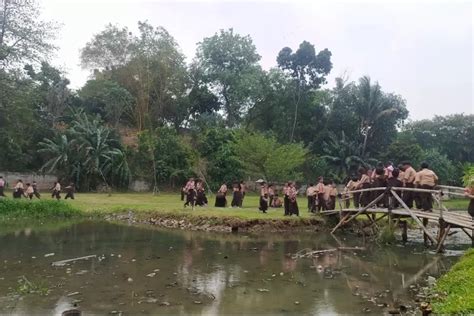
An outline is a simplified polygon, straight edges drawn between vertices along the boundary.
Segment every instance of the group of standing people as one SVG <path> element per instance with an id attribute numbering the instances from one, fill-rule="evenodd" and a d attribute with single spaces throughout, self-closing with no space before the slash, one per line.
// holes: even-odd
<path id="1" fill-rule="evenodd" d="M 14 199 L 20 199 L 23 197 L 27 198 L 31 200 L 35 197 L 39 200 L 41 197 L 36 180 L 31 183 L 24 184 L 23 180 L 19 179 L 18 180 L 13 188 L 12 194 Z M 59 181 L 56 181 L 51 189 L 52 193 L 52 198 L 61 199 L 61 185 Z M 75 187 L 73 183 L 71 183 L 65 187 L 66 194 L 65 199 L 69 198 L 74 199 Z M 3 177 L 4 176 L 0 176 L 0 197 L 5 197 L 5 191 L 6 183 Z"/>
<path id="2" fill-rule="evenodd" d="M 297 191 L 295 182 L 290 181 L 285 184 L 282 191 L 284 196 L 282 204 L 282 202 L 273 184 L 268 184 L 264 181 L 260 182 L 261 187 L 260 191 L 259 210 L 266 214 L 269 207 L 278 208 L 284 205 L 284 215 L 289 216 L 294 215 L 299 216 L 299 210 L 297 202 L 297 197 L 298 191 Z"/>
<path id="3" fill-rule="evenodd" d="M 308 211 L 313 212 L 328 210 L 334 210 L 336 205 L 336 197 L 338 193 L 335 182 L 331 180 L 326 180 L 322 177 L 319 177 L 317 184 L 310 183 L 306 190 L 306 194 L 308 202 Z"/>
<path id="4" fill-rule="evenodd" d="M 243 206 L 243 202 L 246 194 L 246 186 L 243 180 L 239 182 L 234 182 L 232 186 L 232 194 L 231 207 L 235 207 L 240 208 Z M 220 187 L 216 195 L 215 207 L 227 207 L 228 204 L 227 199 L 228 186 L 224 182 Z"/>
<path id="5" fill-rule="evenodd" d="M 184 207 L 190 206 L 194 209 L 194 206 L 207 206 L 208 202 L 205 192 L 204 184 L 202 180 L 198 179 L 190 178 L 183 187 L 181 191 L 181 200 L 185 200 Z"/>
<path id="6" fill-rule="evenodd" d="M 345 189 L 346 207 L 350 204 L 348 191 L 380 187 L 394 187 L 417 188 L 429 190 L 433 190 L 438 182 L 438 177 L 435 172 L 429 169 L 428 163 L 424 162 L 420 164 L 420 168 L 417 172 L 409 161 L 404 161 L 397 167 L 393 167 L 393 163 L 389 162 L 384 165 L 380 164 L 374 169 L 366 169 L 361 166 L 358 170 L 358 176 L 354 175 L 346 185 Z M 426 211 L 431 211 L 433 206 L 433 200 L 430 192 L 396 191 L 400 195 L 403 202 L 410 208 L 414 206 L 418 209 Z M 383 192 L 375 191 L 370 192 L 357 192 L 352 194 L 354 206 L 357 208 L 361 207 L 365 207 L 378 197 Z M 398 207 L 400 203 L 396 200 L 390 199 L 386 196 L 376 203 L 376 206 L 388 207 L 390 203 L 392 208 Z"/>

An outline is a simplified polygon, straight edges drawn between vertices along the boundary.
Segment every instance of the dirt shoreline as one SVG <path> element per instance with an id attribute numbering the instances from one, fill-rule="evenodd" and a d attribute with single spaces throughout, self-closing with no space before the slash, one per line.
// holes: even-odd
<path id="1" fill-rule="evenodd" d="M 104 216 L 105 220 L 110 221 L 127 222 L 133 224 L 155 225 L 160 227 L 185 230 L 196 231 L 225 232 L 266 232 L 319 231 L 328 230 L 329 228 L 327 220 L 318 217 L 310 218 L 299 218 L 293 217 L 281 219 L 244 219 L 233 217 L 222 217 L 200 216 L 183 214 L 179 214 L 148 212 L 136 212 L 130 211 L 127 213 L 118 213 L 108 214 Z"/>

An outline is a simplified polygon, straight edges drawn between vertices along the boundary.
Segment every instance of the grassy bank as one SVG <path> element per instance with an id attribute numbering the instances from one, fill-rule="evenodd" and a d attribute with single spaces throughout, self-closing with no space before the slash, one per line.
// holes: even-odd
<path id="1" fill-rule="evenodd" d="M 450 271 L 439 279 L 434 290 L 438 295 L 434 300 L 433 305 L 433 309 L 436 314 L 469 314 L 474 313 L 474 249 L 471 249 L 462 257 L 460 261 L 453 266 Z"/>
<path id="2" fill-rule="evenodd" d="M 0 199 L 0 221 L 6 222 L 13 220 L 32 219 L 30 220 L 55 219 L 68 219 L 81 216 L 81 210 L 78 208 L 66 202 L 49 200 L 41 200 L 31 201 L 24 199 L 8 199 Z"/>

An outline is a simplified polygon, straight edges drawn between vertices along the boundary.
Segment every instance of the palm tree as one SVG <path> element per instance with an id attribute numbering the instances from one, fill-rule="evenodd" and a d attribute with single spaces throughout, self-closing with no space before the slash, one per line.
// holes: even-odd
<path id="1" fill-rule="evenodd" d="M 380 85 L 376 82 L 372 85 L 370 77 L 366 76 L 359 79 L 359 84 L 357 87 L 355 99 L 355 110 L 356 114 L 359 118 L 360 124 L 360 131 L 364 138 L 360 156 L 365 157 L 368 139 L 371 134 L 371 129 L 376 121 L 394 113 L 398 111 L 398 109 L 392 106 L 381 89 Z"/>
<path id="2" fill-rule="evenodd" d="M 40 152 L 47 154 L 51 158 L 43 165 L 42 169 L 48 169 L 48 172 L 59 171 L 72 178 L 74 178 L 77 185 L 81 178 L 94 179 L 100 178 L 109 190 L 109 183 L 108 179 L 115 177 L 122 184 L 128 184 L 130 173 L 125 153 L 118 147 L 119 145 L 112 136 L 110 129 L 102 125 L 101 121 L 97 118 L 91 119 L 84 113 L 80 112 L 75 114 L 71 126 L 68 130 L 69 137 L 74 139 L 70 142 L 66 133 L 55 141 L 47 139 L 40 143 Z"/>
<path id="3" fill-rule="evenodd" d="M 56 170 L 67 173 L 68 168 L 74 161 L 74 155 L 72 155 L 72 148 L 74 144 L 74 141 L 69 141 L 67 135 L 62 135 L 55 140 L 45 139 L 41 142 L 39 144 L 40 149 L 38 150 L 40 153 L 44 153 L 51 157 L 41 168 L 42 171 L 51 172 L 54 170 Z"/>
<path id="4" fill-rule="evenodd" d="M 338 171 L 338 175 L 341 179 L 352 172 L 360 166 L 369 166 L 375 162 L 373 159 L 365 159 L 362 155 L 362 146 L 356 141 L 351 140 L 347 138 L 344 132 L 342 132 L 340 140 L 335 134 L 329 134 L 327 142 L 324 142 L 323 149 L 326 154 L 321 157 L 327 161 L 327 162 L 336 167 Z"/>

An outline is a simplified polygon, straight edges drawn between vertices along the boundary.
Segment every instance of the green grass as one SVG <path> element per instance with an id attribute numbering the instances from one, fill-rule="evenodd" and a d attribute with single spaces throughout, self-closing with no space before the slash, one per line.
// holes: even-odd
<path id="1" fill-rule="evenodd" d="M 24 199 L 12 199 L 2 198 L 0 201 L 0 221 L 7 222 L 13 220 L 19 220 L 27 218 L 34 220 L 38 220 L 54 218 L 57 219 L 62 218 L 67 219 L 80 216 L 81 212 L 78 208 L 66 202 L 50 200 L 40 200 L 32 201 Z"/>
<path id="2" fill-rule="evenodd" d="M 215 196 L 209 196 L 210 207 L 196 207 L 193 212 L 190 207 L 184 208 L 178 193 L 162 193 L 156 196 L 149 193 L 115 193 L 111 195 L 94 193 L 78 193 L 75 200 L 57 201 L 45 196 L 42 200 L 13 200 L 9 198 L 0 200 L 0 220 L 27 217 L 31 218 L 64 217 L 76 216 L 80 213 L 88 215 L 113 213 L 131 211 L 139 213 L 152 212 L 158 214 L 189 215 L 203 217 L 233 217 L 244 220 L 261 219 L 289 219 L 283 215 L 283 208 L 274 209 L 270 208 L 267 214 L 262 213 L 258 210 L 259 196 L 250 194 L 245 197 L 243 208 L 214 208 Z M 301 219 L 315 217 L 307 211 L 307 201 L 305 197 L 299 197 L 298 202 Z M 446 203 L 447 207 L 458 206 L 467 210 L 468 200 L 453 200 Z M 232 198 L 228 196 L 229 205 Z"/>
<path id="3" fill-rule="evenodd" d="M 437 314 L 465 314 L 474 313 L 474 249 L 471 249 L 463 256 L 459 262 L 452 267 L 450 271 L 439 279 L 434 290 L 439 296 L 434 300 L 433 304 L 434 312 Z"/>
<path id="4" fill-rule="evenodd" d="M 205 207 L 196 207 L 193 212 L 190 207 L 184 208 L 183 206 L 184 202 L 180 200 L 179 194 L 175 193 L 164 193 L 154 196 L 150 193 L 113 193 L 110 197 L 106 194 L 82 193 L 76 194 L 76 200 L 68 202 L 73 206 L 87 213 L 107 213 L 128 211 L 129 210 L 137 212 L 151 212 L 167 214 L 171 213 L 179 215 L 189 214 L 190 215 L 212 217 L 234 217 L 242 219 L 281 219 L 285 218 L 283 208 L 274 209 L 270 208 L 265 215 L 258 210 L 259 197 L 254 195 L 247 195 L 244 200 L 242 208 L 214 208 L 215 196 L 208 197 L 209 201 L 209 206 Z M 307 218 L 311 216 L 307 210 L 307 202 L 306 198 L 302 197 L 298 199 L 300 212 L 300 217 Z M 229 206 L 231 201 L 231 197 L 227 197 Z"/>

